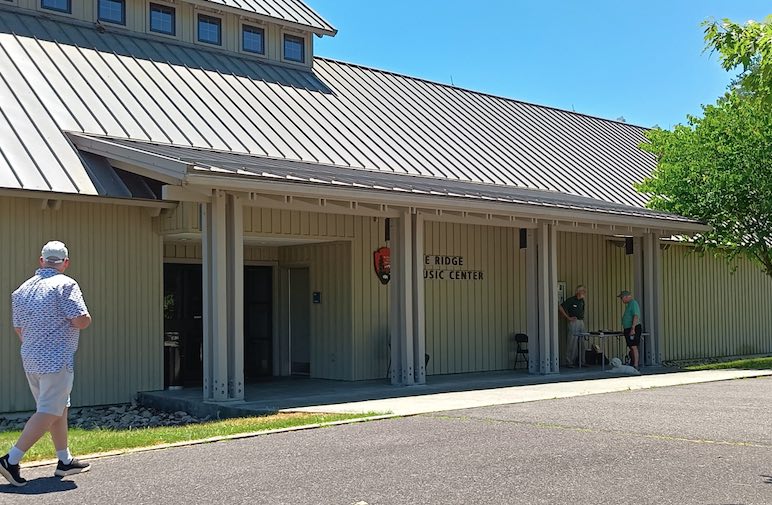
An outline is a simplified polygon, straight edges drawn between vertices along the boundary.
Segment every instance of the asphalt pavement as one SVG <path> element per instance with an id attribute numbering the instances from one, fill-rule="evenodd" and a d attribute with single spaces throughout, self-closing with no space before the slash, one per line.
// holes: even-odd
<path id="1" fill-rule="evenodd" d="M 772 378 L 757 378 L 586 396 L 446 412 L 128 455 L 94 461 L 92 472 L 63 479 L 53 478 L 53 467 L 24 469 L 24 476 L 33 481 L 20 490 L 0 485 L 0 503 L 49 504 L 176 504 L 180 503 L 281 504 L 612 504 L 772 504 Z"/>

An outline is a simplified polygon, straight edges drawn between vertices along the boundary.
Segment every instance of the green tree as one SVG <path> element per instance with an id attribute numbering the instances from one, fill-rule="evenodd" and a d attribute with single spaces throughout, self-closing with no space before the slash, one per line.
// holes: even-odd
<path id="1" fill-rule="evenodd" d="M 640 145 L 642 149 L 656 155 L 658 163 L 653 173 L 638 186 L 638 190 L 650 196 L 649 207 L 699 219 L 711 226 L 712 230 L 693 238 L 699 251 L 711 250 L 730 259 L 741 254 L 760 264 L 765 274 L 772 276 L 772 115 L 769 107 L 761 97 L 752 94 L 730 91 L 714 105 L 703 106 L 703 117 L 688 116 L 688 125 L 678 125 L 672 131 L 656 129 L 646 132 L 650 142 Z"/>
<path id="2" fill-rule="evenodd" d="M 706 50 L 717 51 L 720 56 L 720 61 L 724 69 L 729 71 L 741 67 L 742 71 L 737 82 L 742 88 L 762 96 L 768 103 L 772 102 L 772 14 L 762 22 L 748 21 L 744 26 L 727 19 L 721 21 L 709 20 L 703 22 L 706 46 Z"/>
<path id="3" fill-rule="evenodd" d="M 702 106 L 703 117 L 688 116 L 686 125 L 678 125 L 671 131 L 656 128 L 647 132 L 648 143 L 644 143 L 640 148 L 657 156 L 657 168 L 636 188 L 650 197 L 649 207 L 698 219 L 712 226 L 711 231 L 692 238 L 698 250 L 702 252 L 711 250 L 729 259 L 742 255 L 758 263 L 766 274 L 772 277 L 772 15 L 763 22 L 748 21 L 744 26 L 728 20 L 703 22 L 706 49 L 718 51 L 722 66 L 727 70 L 741 69 L 739 76 L 729 87 L 729 91 L 713 105 Z"/>

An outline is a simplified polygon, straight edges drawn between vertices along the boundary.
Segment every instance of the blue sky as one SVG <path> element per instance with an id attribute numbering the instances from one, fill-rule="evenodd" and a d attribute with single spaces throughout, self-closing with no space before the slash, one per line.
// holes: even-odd
<path id="1" fill-rule="evenodd" d="M 646 2 L 625 0 L 554 1 L 486 0 L 305 0 L 339 30 L 338 36 L 316 39 L 315 54 L 425 78 L 485 92 L 612 119 L 622 116 L 629 122 L 645 126 L 658 125 L 665 128 L 685 122 L 687 114 L 700 114 L 700 104 L 711 103 L 724 91 L 731 76 L 721 69 L 716 56 L 703 53 L 701 21 L 706 18 L 761 19 L 772 12 L 770 0 L 650 0 Z"/>

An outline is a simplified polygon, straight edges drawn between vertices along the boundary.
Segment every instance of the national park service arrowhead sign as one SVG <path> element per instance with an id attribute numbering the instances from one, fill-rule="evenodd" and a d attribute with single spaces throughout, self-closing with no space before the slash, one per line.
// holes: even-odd
<path id="1" fill-rule="evenodd" d="M 375 272 L 381 284 L 386 285 L 390 280 L 391 267 L 390 256 L 390 249 L 387 247 L 382 247 L 373 252 L 374 260 L 374 266 Z"/>

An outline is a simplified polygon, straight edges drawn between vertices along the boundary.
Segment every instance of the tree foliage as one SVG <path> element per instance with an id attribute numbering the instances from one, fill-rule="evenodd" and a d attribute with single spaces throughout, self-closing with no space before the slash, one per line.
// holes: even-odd
<path id="1" fill-rule="evenodd" d="M 710 20 L 704 21 L 706 50 L 718 51 L 721 63 L 725 70 L 731 70 L 741 67 L 742 71 L 740 78 L 737 82 L 741 87 L 762 97 L 768 104 L 772 105 L 772 14 L 762 22 L 748 21 L 744 26 L 727 19 L 720 21 Z"/>
<path id="2" fill-rule="evenodd" d="M 659 163 L 652 174 L 639 185 L 638 189 L 650 196 L 649 205 L 654 208 L 698 219 L 710 225 L 712 230 L 694 238 L 699 250 L 713 250 L 731 259 L 740 253 L 759 263 L 766 274 L 772 276 L 772 155 L 772 114 L 767 104 L 758 96 L 733 91 L 718 100 L 716 104 L 703 107 L 703 117 L 688 117 L 688 125 L 677 125 L 673 131 L 654 129 L 646 133 L 650 143 L 643 144 L 641 148 L 656 155 Z"/>
<path id="3" fill-rule="evenodd" d="M 658 163 L 653 173 L 638 186 L 638 190 L 650 196 L 649 207 L 699 219 L 712 227 L 711 231 L 693 238 L 699 251 L 711 250 L 730 259 L 743 255 L 758 263 L 766 274 L 772 277 L 772 15 L 763 22 L 750 21 L 743 25 L 728 20 L 704 22 L 706 47 L 719 53 L 722 66 L 728 71 L 741 67 L 741 74 L 729 87 L 729 91 L 713 105 L 703 106 L 702 117 L 688 116 L 687 125 L 678 125 L 672 131 L 656 129 L 647 132 L 648 141 L 640 147 L 656 155 Z"/>

